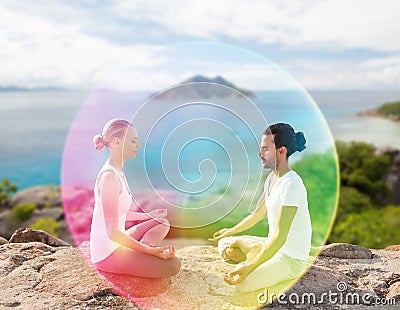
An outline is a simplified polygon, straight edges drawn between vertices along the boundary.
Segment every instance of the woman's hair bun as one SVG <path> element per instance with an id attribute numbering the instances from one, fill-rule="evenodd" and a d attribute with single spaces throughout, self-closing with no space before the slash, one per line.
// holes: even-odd
<path id="1" fill-rule="evenodd" d="M 295 135 L 296 137 L 297 151 L 301 152 L 302 151 L 307 148 L 306 147 L 305 144 L 306 144 L 306 140 L 304 136 L 303 132 L 297 132 Z"/>
<path id="2" fill-rule="evenodd" d="M 95 145 L 96 150 L 99 150 L 100 151 L 106 147 L 105 143 L 104 142 L 103 138 L 101 134 L 98 134 L 93 137 L 93 141 Z"/>

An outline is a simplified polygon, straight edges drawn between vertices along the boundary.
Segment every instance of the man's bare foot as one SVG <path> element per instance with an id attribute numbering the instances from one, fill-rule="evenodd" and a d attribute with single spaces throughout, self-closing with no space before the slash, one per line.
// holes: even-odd
<path id="1" fill-rule="evenodd" d="M 261 244 L 255 244 L 249 248 L 247 253 L 246 254 L 246 261 L 248 261 L 254 258 L 260 251 L 263 247 L 263 245 Z"/>
<path id="2" fill-rule="evenodd" d="M 237 263 L 250 261 L 252 259 L 259 253 L 263 246 L 261 243 L 253 245 L 240 238 L 235 240 L 223 251 L 222 256 L 225 259 L 231 260 L 232 262 Z"/>
<path id="3" fill-rule="evenodd" d="M 246 254 L 242 252 L 240 248 L 239 247 L 235 247 L 229 246 L 223 252 L 222 258 L 229 260 L 234 263 L 238 263 L 242 262 L 246 260 Z"/>
<path id="4" fill-rule="evenodd" d="M 252 245 L 248 243 L 248 242 L 241 238 L 237 238 L 231 243 L 229 247 L 234 248 L 240 248 L 242 252 L 246 254 L 250 249 L 252 246 Z"/>

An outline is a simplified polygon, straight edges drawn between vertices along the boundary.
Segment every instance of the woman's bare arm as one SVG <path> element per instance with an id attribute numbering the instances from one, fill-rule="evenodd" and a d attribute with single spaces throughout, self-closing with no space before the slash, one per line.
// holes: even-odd
<path id="1" fill-rule="evenodd" d="M 140 220 L 147 220 L 153 218 L 147 213 L 142 212 L 128 211 L 126 219 L 127 221 Z"/>
<path id="2" fill-rule="evenodd" d="M 129 248 L 143 252 L 151 255 L 152 250 L 151 248 L 143 244 L 132 238 L 127 234 L 119 229 L 118 222 L 119 224 L 118 212 L 117 208 L 118 208 L 119 193 L 121 192 L 121 185 L 118 178 L 114 173 L 110 171 L 105 171 L 102 175 L 99 180 L 99 186 L 103 209 L 106 228 L 109 238 L 113 241 Z"/>

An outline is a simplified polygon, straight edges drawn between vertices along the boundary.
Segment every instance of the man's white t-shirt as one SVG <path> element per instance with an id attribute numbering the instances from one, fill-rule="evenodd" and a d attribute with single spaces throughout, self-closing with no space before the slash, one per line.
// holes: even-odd
<path id="1" fill-rule="evenodd" d="M 294 171 L 290 171 L 278 179 L 268 195 L 269 184 L 273 179 L 273 172 L 270 173 L 266 180 L 264 189 L 265 195 L 265 204 L 267 208 L 267 214 L 269 227 L 268 240 L 272 237 L 276 230 L 277 224 L 277 218 L 280 213 L 282 206 L 293 206 L 297 207 L 297 211 L 295 215 L 288 234 L 287 239 L 283 246 L 279 250 L 293 258 L 305 260 L 308 259 L 309 253 L 311 246 L 311 238 L 312 230 L 310 216 L 308 208 L 307 193 L 301 177 Z"/>

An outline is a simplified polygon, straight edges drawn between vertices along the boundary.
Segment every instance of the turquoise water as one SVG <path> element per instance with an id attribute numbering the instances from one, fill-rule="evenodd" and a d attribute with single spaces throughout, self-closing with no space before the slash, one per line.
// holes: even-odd
<path id="1" fill-rule="evenodd" d="M 60 184 L 60 170 L 64 145 L 70 127 L 82 104 L 88 96 L 89 92 L 79 91 L 44 91 L 42 92 L 0 92 L 0 179 L 8 178 L 13 182 L 18 184 L 20 189 L 32 186 L 51 183 Z M 312 97 L 320 108 L 328 123 L 334 138 L 347 141 L 354 140 L 366 141 L 379 146 L 392 146 L 400 149 L 400 123 L 391 122 L 383 119 L 357 116 L 357 112 L 363 110 L 375 107 L 387 101 L 400 100 L 400 92 L 345 92 L 311 92 Z M 268 107 L 267 111 L 262 111 L 269 123 L 282 121 L 291 123 L 296 129 L 304 131 L 308 140 L 309 151 L 321 151 L 330 141 L 319 141 L 315 128 L 310 127 L 310 117 L 314 118 L 316 113 L 312 108 L 299 111 L 292 108 L 297 100 L 305 100 L 297 95 L 266 92 L 257 92 L 257 105 L 263 110 L 263 105 Z M 195 172 L 188 171 L 188 165 L 193 161 L 200 161 L 203 155 L 199 153 L 197 158 L 191 158 L 190 152 L 182 151 L 182 170 L 187 177 L 189 181 L 194 181 L 200 176 L 197 167 Z M 140 104 L 140 98 L 144 96 L 129 94 L 121 102 L 128 114 L 111 116 L 130 118 Z M 97 116 L 97 110 L 92 110 L 90 116 L 91 121 L 96 122 Z M 98 169 L 98 163 L 104 159 L 104 155 L 98 155 L 99 161 L 93 163 L 93 169 Z M 202 150 L 206 149 L 204 141 L 192 147 Z M 257 152 L 253 142 L 254 158 L 253 163 L 258 164 Z M 102 127 L 102 118 L 99 122 L 99 129 Z M 205 169 L 210 169 L 205 162 Z M 157 164 L 153 169 L 158 169 Z"/>

